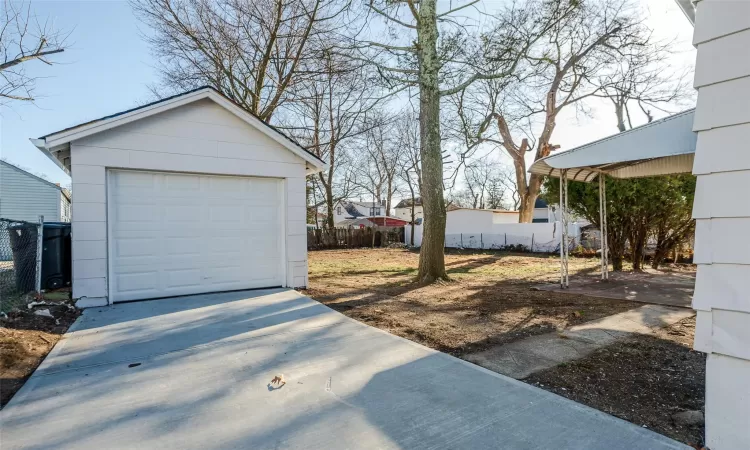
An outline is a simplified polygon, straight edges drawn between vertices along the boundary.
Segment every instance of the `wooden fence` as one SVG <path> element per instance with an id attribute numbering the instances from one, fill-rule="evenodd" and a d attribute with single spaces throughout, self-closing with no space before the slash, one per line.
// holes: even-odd
<path id="1" fill-rule="evenodd" d="M 404 227 L 379 227 L 369 228 L 346 228 L 324 229 L 311 229 L 307 231 L 307 246 L 309 250 L 374 247 L 387 247 L 393 244 L 399 244 L 404 242 Z"/>

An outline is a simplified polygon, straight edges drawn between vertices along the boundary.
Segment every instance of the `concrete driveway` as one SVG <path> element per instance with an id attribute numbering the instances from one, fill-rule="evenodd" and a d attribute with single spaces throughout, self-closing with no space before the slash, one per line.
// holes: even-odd
<path id="1" fill-rule="evenodd" d="M 674 449 L 689 448 L 655 433 L 568 400 L 359 323 L 289 289 L 204 295 L 88 309 L 0 415 L 2 450 L 21 448 L 49 449 L 152 448 L 335 449 L 353 448 L 458 449 Z M 276 390 L 268 384 L 277 373 L 283 373 L 287 384 Z"/>

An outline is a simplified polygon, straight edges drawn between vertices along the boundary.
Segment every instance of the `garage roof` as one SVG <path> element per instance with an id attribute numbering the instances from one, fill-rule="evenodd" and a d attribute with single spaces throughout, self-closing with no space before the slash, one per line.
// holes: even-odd
<path id="1" fill-rule="evenodd" d="M 593 181 L 600 172 L 616 178 L 631 178 L 691 172 L 696 145 L 697 136 L 692 130 L 694 108 L 573 149 L 546 157 L 537 161 L 530 167 L 529 172 L 559 178 L 562 169 L 568 169 L 568 179 L 580 181 Z"/>
<path id="2" fill-rule="evenodd" d="M 64 170 L 66 170 L 63 161 L 66 156 L 59 153 L 68 151 L 70 142 L 120 126 L 125 124 L 207 98 L 212 100 L 271 138 L 306 161 L 309 173 L 325 170 L 329 167 L 325 162 L 303 147 L 296 141 L 283 133 L 278 129 L 250 113 L 214 88 L 209 86 L 205 86 L 131 109 L 86 122 L 45 135 L 37 139 L 31 139 L 32 143 Z"/>

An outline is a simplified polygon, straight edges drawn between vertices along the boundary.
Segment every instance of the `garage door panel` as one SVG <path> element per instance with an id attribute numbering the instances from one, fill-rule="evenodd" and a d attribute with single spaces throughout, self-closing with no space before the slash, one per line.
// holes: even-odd
<path id="1" fill-rule="evenodd" d="M 143 202 L 128 204 L 119 204 L 114 211 L 114 219 L 120 222 L 151 222 L 155 217 L 160 215 L 160 207 L 156 204 L 150 204 Z"/>
<path id="2" fill-rule="evenodd" d="M 176 269 L 172 270 L 168 270 L 164 271 L 165 288 L 168 289 L 196 287 L 201 285 L 203 281 L 203 275 L 201 269 Z"/>
<path id="3" fill-rule="evenodd" d="M 167 238 L 164 243 L 165 247 L 164 252 L 167 256 L 199 256 L 201 253 L 201 248 L 200 237 L 177 237 L 173 238 Z"/>
<path id="4" fill-rule="evenodd" d="M 161 175 L 151 172 L 129 172 L 127 177 L 117 177 L 114 181 L 114 187 L 116 187 L 118 191 L 125 193 L 127 192 L 125 188 L 129 188 L 137 190 L 152 189 L 156 186 L 157 178 Z"/>
<path id="5" fill-rule="evenodd" d="M 175 222 L 187 222 L 190 226 L 189 222 L 198 222 L 197 218 L 201 217 L 202 213 L 202 208 L 194 204 L 191 204 L 191 199 L 183 199 L 186 204 L 182 205 L 176 205 L 174 204 L 164 207 L 164 220 L 166 223 Z"/>
<path id="6" fill-rule="evenodd" d="M 184 174 L 166 174 L 120 171 L 110 171 L 110 261 L 112 277 L 112 300 L 118 301 L 282 285 L 281 233 L 283 228 L 280 211 L 280 180 Z M 146 196 L 141 199 L 133 198 L 132 193 Z"/>
<path id="7" fill-rule="evenodd" d="M 150 271 L 146 272 L 135 272 L 115 275 L 115 287 L 118 292 L 132 292 L 155 291 L 158 289 L 159 275 L 158 271 Z"/>
<path id="8" fill-rule="evenodd" d="M 233 205 L 228 205 L 226 206 L 212 206 L 209 210 L 209 220 L 212 222 L 234 222 L 239 224 L 243 222 L 243 217 L 242 210 Z"/>
<path id="9" fill-rule="evenodd" d="M 184 197 L 190 192 L 199 192 L 201 189 L 201 179 L 193 175 L 188 175 L 168 174 L 164 176 L 164 182 L 165 194 L 167 195 L 171 194 Z"/>
<path id="10" fill-rule="evenodd" d="M 146 256 L 152 256 L 156 248 L 160 246 L 160 241 L 155 238 L 124 238 L 116 241 L 114 248 L 114 257 L 117 258 L 139 257 Z"/>

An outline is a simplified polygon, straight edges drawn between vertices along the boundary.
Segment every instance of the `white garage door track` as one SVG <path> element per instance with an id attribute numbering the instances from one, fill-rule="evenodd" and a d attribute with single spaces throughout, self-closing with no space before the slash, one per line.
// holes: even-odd
<path id="1" fill-rule="evenodd" d="M 144 448 L 342 449 L 346 448 L 465 449 L 680 449 L 688 447 L 647 430 L 547 392 L 356 322 L 294 291 L 280 289 L 204 295 L 126 304 L 87 310 L 0 415 L 2 450 L 21 448 L 53 449 Z M 276 374 L 283 374 L 287 383 L 278 389 L 268 384 Z"/>

